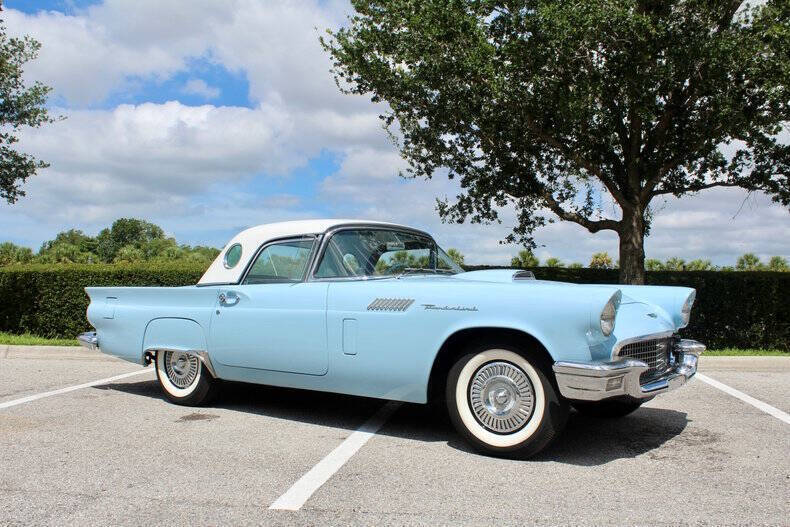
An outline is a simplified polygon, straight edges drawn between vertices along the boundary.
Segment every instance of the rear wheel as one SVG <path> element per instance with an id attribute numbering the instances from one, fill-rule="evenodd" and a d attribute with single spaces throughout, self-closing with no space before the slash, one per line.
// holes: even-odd
<path id="1" fill-rule="evenodd" d="M 196 406 L 208 403 L 216 396 L 219 386 L 219 381 L 211 376 L 203 366 L 201 361 L 196 355 L 179 351 L 157 351 L 156 356 L 156 374 L 165 395 L 171 402 L 181 405 Z"/>
<path id="2" fill-rule="evenodd" d="M 568 406 L 559 396 L 536 359 L 528 359 L 514 347 L 507 345 L 480 345 L 473 348 L 459 359 L 449 372 L 446 389 L 446 399 L 450 418 L 459 433 L 476 448 L 484 453 L 507 457 L 525 458 L 534 455 L 547 446 L 563 429 L 567 420 Z"/>
<path id="3" fill-rule="evenodd" d="M 600 418 L 619 418 L 630 414 L 640 408 L 644 401 L 622 401 L 614 400 L 612 401 L 582 402 L 574 402 L 573 407 L 583 415 Z"/>

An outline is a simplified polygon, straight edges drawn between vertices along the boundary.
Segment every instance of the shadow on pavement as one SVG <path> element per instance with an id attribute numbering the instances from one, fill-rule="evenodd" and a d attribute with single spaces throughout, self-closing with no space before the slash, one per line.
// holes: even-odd
<path id="1" fill-rule="evenodd" d="M 688 422 L 686 413 L 660 408 L 645 407 L 622 419 L 595 419 L 572 411 L 566 430 L 554 444 L 530 461 L 563 463 L 584 466 L 601 465 L 617 459 L 630 458 L 653 451 L 683 432 Z M 221 396 L 208 408 L 217 408 L 350 430 L 355 430 L 382 406 L 382 400 L 329 393 L 228 382 L 223 385 Z M 404 404 L 377 433 L 385 435 L 427 442 L 446 442 L 450 447 L 474 454 L 478 454 L 455 431 L 443 407 L 437 405 Z M 98 390 L 112 390 L 161 400 L 165 399 L 156 380 L 110 384 L 93 387 Z"/>

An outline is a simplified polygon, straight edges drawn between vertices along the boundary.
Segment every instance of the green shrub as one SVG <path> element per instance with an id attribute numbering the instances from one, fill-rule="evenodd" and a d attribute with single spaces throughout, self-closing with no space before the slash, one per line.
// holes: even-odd
<path id="1" fill-rule="evenodd" d="M 33 265 L 0 267 L 0 297 L 3 301 L 0 305 L 0 330 L 18 334 L 25 333 L 54 338 L 71 338 L 90 328 L 85 315 L 88 303 L 88 297 L 83 288 L 90 286 L 179 286 L 195 284 L 205 270 L 205 264 L 180 264 L 154 265 L 150 264 L 118 265 L 88 264 L 58 265 L 37 264 Z"/>
<path id="2" fill-rule="evenodd" d="M 18 334 L 25 333 L 54 338 L 70 338 L 90 328 L 85 317 L 88 301 L 84 288 L 88 286 L 179 286 L 195 284 L 205 270 L 205 264 L 169 263 L 165 264 L 71 265 L 37 265 L 0 267 L 0 330 Z M 694 287 L 698 292 L 690 326 L 682 331 L 684 335 L 701 341 L 712 348 L 738 347 L 790 350 L 790 304 L 786 298 L 790 288 L 790 273 L 767 272 L 669 271 L 647 272 L 647 283 L 654 285 L 672 285 Z M 610 269 L 540 267 L 532 269 L 539 279 L 584 283 L 617 283 L 618 271 Z M 488 266 L 465 266 L 469 270 L 492 268 Z"/>

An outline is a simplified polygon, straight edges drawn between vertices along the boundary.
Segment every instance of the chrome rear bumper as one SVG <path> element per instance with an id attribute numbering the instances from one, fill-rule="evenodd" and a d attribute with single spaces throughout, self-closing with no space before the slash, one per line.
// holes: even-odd
<path id="1" fill-rule="evenodd" d="M 87 332 L 83 333 L 77 337 L 78 342 L 84 347 L 93 350 L 98 350 L 99 348 L 97 333 L 95 332 Z"/>
<path id="2" fill-rule="evenodd" d="M 628 358 L 608 361 L 600 361 L 584 363 L 578 362 L 556 362 L 553 367 L 560 392 L 567 399 L 587 401 L 596 401 L 617 397 L 628 397 L 636 399 L 646 399 L 681 386 L 696 373 L 698 357 L 705 350 L 705 346 L 697 341 L 684 339 L 676 342 L 673 352 L 675 360 L 673 366 L 659 377 L 640 385 L 640 375 L 648 369 L 648 365 L 642 361 Z"/>

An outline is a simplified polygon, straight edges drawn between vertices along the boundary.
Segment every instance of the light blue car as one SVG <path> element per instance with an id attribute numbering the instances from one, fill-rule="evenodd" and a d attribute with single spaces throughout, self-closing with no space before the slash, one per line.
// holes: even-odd
<path id="1" fill-rule="evenodd" d="M 501 456 L 529 457 L 547 446 L 564 428 L 571 405 L 581 412 L 610 417 L 626 415 L 655 396 L 682 385 L 695 374 L 702 343 L 678 338 L 677 331 L 687 325 L 696 291 L 681 287 L 582 285 L 536 280 L 530 272 L 505 269 L 463 272 L 426 232 L 393 224 L 353 220 L 313 220 L 268 224 L 245 230 L 231 240 L 196 285 L 184 287 L 87 287 L 91 302 L 86 315 L 96 331 L 79 336 L 82 344 L 139 364 L 154 363 L 163 392 L 174 404 L 205 405 L 217 392 L 222 379 L 421 403 L 445 399 L 449 414 L 459 433 L 481 451 Z"/>

